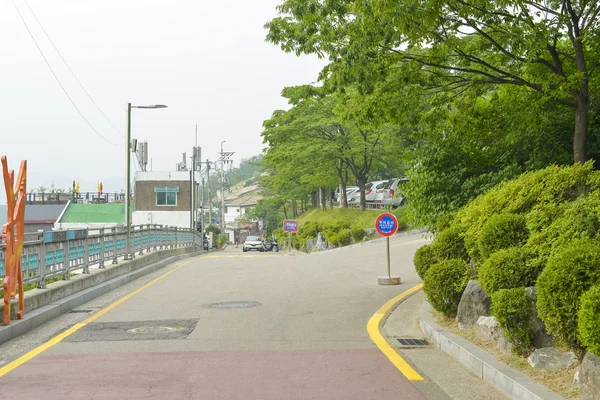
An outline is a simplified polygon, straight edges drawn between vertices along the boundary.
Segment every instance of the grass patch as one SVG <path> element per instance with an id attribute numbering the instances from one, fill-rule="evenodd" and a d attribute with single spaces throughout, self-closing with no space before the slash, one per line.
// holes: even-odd
<path id="1" fill-rule="evenodd" d="M 353 226 L 359 227 L 363 229 L 368 229 L 375 228 L 375 221 L 378 216 L 385 212 L 390 212 L 397 217 L 400 224 L 399 231 L 407 230 L 406 224 L 407 220 L 404 214 L 404 207 L 399 207 L 392 210 L 381 209 L 377 210 L 368 209 L 362 212 L 357 208 L 330 208 L 326 210 L 318 209 L 314 209 L 306 212 L 299 217 L 300 226 L 309 221 L 313 221 L 323 223 L 335 220 L 339 221 L 348 222 Z"/>
<path id="2" fill-rule="evenodd" d="M 438 324 L 450 330 L 454 333 L 464 338 L 473 344 L 483 349 L 500 361 L 521 372 L 535 381 L 545 386 L 551 390 L 559 394 L 568 400 L 572 400 L 579 399 L 579 389 L 571 387 L 577 366 L 564 371 L 549 371 L 534 369 L 528 364 L 527 359 L 516 355 L 507 355 L 498 350 L 495 341 L 483 341 L 476 336 L 474 327 L 467 331 L 462 331 L 458 329 L 458 325 L 455 318 L 448 318 L 434 310 L 434 315 Z"/>
<path id="3" fill-rule="evenodd" d="M 48 285 L 63 280 L 63 276 L 62 275 L 58 275 L 48 279 L 44 282 Z M 29 284 L 25 284 L 23 289 L 25 293 L 26 292 L 35 289 L 38 287 L 38 283 L 27 283 Z M 3 290 L 0 290 L 0 297 L 2 297 L 4 293 Z M 70 273 L 69 276 L 72 277 L 76 275 L 75 273 Z M 17 296 L 18 294 L 18 289 L 17 291 Z"/>

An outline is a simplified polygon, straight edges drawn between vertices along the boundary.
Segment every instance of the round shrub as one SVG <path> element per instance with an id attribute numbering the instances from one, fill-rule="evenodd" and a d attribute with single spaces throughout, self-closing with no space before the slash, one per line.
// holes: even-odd
<path id="1" fill-rule="evenodd" d="M 353 239 L 357 242 L 359 242 L 363 240 L 366 234 L 365 230 L 359 227 L 355 227 L 357 226 L 351 228 L 351 235 Z"/>
<path id="2" fill-rule="evenodd" d="M 578 325 L 579 337 L 582 344 L 588 350 L 597 355 L 600 354 L 600 285 L 596 285 L 582 295 L 580 309 L 578 315 Z"/>
<path id="3" fill-rule="evenodd" d="M 338 235 L 336 232 L 332 231 L 325 231 L 324 233 L 323 231 L 323 236 L 326 242 L 327 242 L 334 246 L 337 246 L 339 242 L 338 239 Z"/>
<path id="4" fill-rule="evenodd" d="M 533 300 L 529 295 L 525 288 L 501 289 L 491 296 L 492 302 L 491 312 L 504 332 L 507 338 L 513 345 L 513 351 L 521 355 L 525 355 L 531 347 L 532 342 L 534 335 L 531 319 L 535 312 L 535 308 Z"/>
<path id="5" fill-rule="evenodd" d="M 569 346 L 578 351 L 582 349 L 578 336 L 578 327 L 577 322 L 581 295 L 600 280 L 600 244 L 589 240 L 576 240 L 553 253 L 549 259 L 546 267 L 539 276 L 537 283 L 537 306 L 539 316 L 545 324 L 548 332 Z"/>
<path id="6" fill-rule="evenodd" d="M 417 273 L 421 279 L 425 279 L 424 278 L 427 272 L 430 268 L 436 261 L 433 251 L 432 245 L 424 245 L 417 250 L 414 256 L 413 262 Z"/>
<path id="7" fill-rule="evenodd" d="M 439 260 L 460 259 L 466 262 L 470 260 L 466 249 L 462 233 L 459 227 L 455 226 L 447 229 L 437 235 L 432 245 L 435 257 Z"/>
<path id="8" fill-rule="evenodd" d="M 442 215 L 437 218 L 436 223 L 436 232 L 439 233 L 445 230 L 450 227 L 455 218 L 456 214 L 455 212 L 450 212 Z"/>
<path id="9" fill-rule="evenodd" d="M 522 247 L 511 247 L 511 248 L 499 250 L 491 255 L 481 266 L 478 271 L 478 280 L 484 290 L 490 295 L 501 289 L 506 289 L 531 286 L 534 286 L 540 271 L 537 267 L 528 263 L 528 254 Z"/>
<path id="10" fill-rule="evenodd" d="M 424 291 L 430 303 L 436 310 L 448 317 L 455 317 L 458 309 L 462 294 L 466 286 L 467 282 L 465 278 L 467 269 L 467 265 L 464 260 L 456 259 L 445 260 L 432 266 L 426 274 L 424 281 Z"/>
<path id="11" fill-rule="evenodd" d="M 479 253 L 483 261 L 492 254 L 499 250 L 521 245 L 527 241 L 528 233 L 525 216 L 518 214 L 500 214 L 490 217 L 483 226 L 478 241 Z"/>
<path id="12" fill-rule="evenodd" d="M 350 228 L 351 224 L 350 222 L 339 220 L 332 220 L 323 224 L 323 229 L 326 230 L 336 232 L 336 233 L 344 229 L 346 229 Z"/>
<path id="13" fill-rule="evenodd" d="M 352 243 L 352 234 L 350 229 L 345 229 L 340 231 L 337 235 L 337 241 L 339 246 L 346 246 Z"/>

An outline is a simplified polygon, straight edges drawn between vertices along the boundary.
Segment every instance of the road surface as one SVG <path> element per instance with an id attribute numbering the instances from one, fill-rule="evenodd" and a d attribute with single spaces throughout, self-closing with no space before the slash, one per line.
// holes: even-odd
<path id="1" fill-rule="evenodd" d="M 366 329 L 367 321 L 385 302 L 421 282 L 411 266 L 414 251 L 427 242 L 419 235 L 392 239 L 393 272 L 402 276 L 401 286 L 379 286 L 376 279 L 386 271 L 383 243 L 302 256 L 279 253 L 244 253 L 236 247 L 179 263 L 95 300 L 19 338 L 0 346 L 0 367 L 25 356 L 37 355 L 0 378 L 0 392 L 3 398 L 46 399 L 261 399 L 351 399 L 368 400 L 449 398 L 443 391 L 431 389 L 436 383 L 421 371 L 425 380 L 415 385 L 396 368 L 372 341 Z M 62 340 L 47 341 L 59 333 Z"/>

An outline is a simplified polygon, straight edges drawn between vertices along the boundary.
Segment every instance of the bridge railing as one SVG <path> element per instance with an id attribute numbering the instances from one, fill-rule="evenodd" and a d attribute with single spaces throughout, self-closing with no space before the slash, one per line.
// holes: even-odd
<path id="1" fill-rule="evenodd" d="M 44 288 L 48 279 L 59 277 L 64 280 L 68 280 L 72 273 L 80 271 L 85 274 L 90 272 L 90 268 L 104 268 L 108 264 L 116 264 L 126 256 L 126 240 L 127 234 L 125 226 L 103 229 L 83 230 L 44 231 L 37 240 L 24 242 L 22 258 L 23 284 L 37 284 L 37 288 Z M 155 225 L 140 225 L 131 227 L 130 238 L 130 252 L 129 256 L 133 258 L 146 252 L 167 249 L 195 246 L 202 248 L 202 238 L 198 233 L 188 229 Z M 0 243 L 0 281 L 4 278 L 6 262 L 5 243 Z"/>

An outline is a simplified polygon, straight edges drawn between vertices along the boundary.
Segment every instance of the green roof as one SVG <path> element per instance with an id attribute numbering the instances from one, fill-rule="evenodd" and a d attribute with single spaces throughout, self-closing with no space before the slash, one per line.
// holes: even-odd
<path id="1" fill-rule="evenodd" d="M 64 223 L 125 223 L 125 204 L 112 203 L 106 204 L 75 204 L 71 203 L 67 209 L 59 222 Z M 132 203 L 130 206 L 130 213 L 136 210 Z"/>

